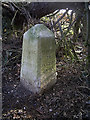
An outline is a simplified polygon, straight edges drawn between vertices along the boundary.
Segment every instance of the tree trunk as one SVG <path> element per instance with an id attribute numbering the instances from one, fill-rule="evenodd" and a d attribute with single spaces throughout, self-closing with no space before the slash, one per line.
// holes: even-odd
<path id="1" fill-rule="evenodd" d="M 73 42 L 75 43 L 77 40 L 79 33 L 80 23 L 82 15 L 81 17 L 81 11 L 77 11 L 76 14 L 76 18 L 78 18 L 76 22 L 75 21 L 74 29 Z"/>
<path id="2" fill-rule="evenodd" d="M 29 4 L 24 8 L 28 9 L 28 10 L 30 13 L 32 17 L 40 18 L 48 14 L 53 12 L 58 9 L 64 9 L 68 8 L 74 10 L 75 11 L 77 9 L 82 9 L 80 8 L 84 7 L 84 3 L 83 2 L 79 3 L 81 2 L 73 2 L 75 3 L 71 2 L 35 2 L 37 3 L 33 2 Z"/>
<path id="3" fill-rule="evenodd" d="M 88 71 L 89 75 L 88 80 L 88 85 L 90 88 L 90 8 L 88 11 L 88 32 L 87 30 L 88 34 Z"/>
<path id="4" fill-rule="evenodd" d="M 40 18 L 48 14 L 53 12 L 58 9 L 64 9 L 68 8 L 73 10 L 75 11 L 77 9 L 82 9 L 80 8 L 84 7 L 84 3 L 82 2 L 34 2 L 25 4 L 24 2 L 20 3 L 2 3 L 3 10 L 4 9 L 6 9 L 9 14 L 15 14 L 16 10 L 20 11 L 18 12 L 23 12 L 21 13 L 26 15 L 27 13 L 25 12 L 28 12 L 31 16 L 32 17 L 36 18 Z M 3 11 L 3 13 L 4 15 L 6 11 Z"/>
<path id="5" fill-rule="evenodd" d="M 6 17 L 7 15 L 7 19 L 10 19 L 12 24 L 14 25 L 22 28 L 22 26 L 24 22 L 27 23 L 31 20 L 31 17 L 38 19 L 39 19 L 44 16 L 53 12 L 58 9 L 64 9 L 69 8 L 71 11 L 71 9 L 75 11 L 75 10 L 80 9 L 83 7 L 84 7 L 84 3 L 82 2 L 78 3 L 80 2 L 73 2 L 75 3 L 71 2 L 35 2 L 29 3 L 21 2 L 17 3 L 19 2 L 16 3 L 10 2 L 7 3 L 3 2 L 2 5 L 2 14 L 3 18 L 4 16 Z"/>

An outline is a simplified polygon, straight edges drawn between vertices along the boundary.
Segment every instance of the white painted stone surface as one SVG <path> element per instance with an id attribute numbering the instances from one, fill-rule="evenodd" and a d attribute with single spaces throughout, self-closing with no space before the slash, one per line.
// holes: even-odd
<path id="1" fill-rule="evenodd" d="M 55 40 L 54 35 L 47 27 L 42 24 L 38 24 L 34 26 L 26 32 L 25 33 L 23 37 L 23 44 L 22 55 L 21 70 L 20 79 L 21 77 L 21 82 L 26 88 L 34 93 L 39 93 L 43 91 L 44 89 L 48 89 L 51 86 L 56 82 L 56 65 L 55 48 Z"/>

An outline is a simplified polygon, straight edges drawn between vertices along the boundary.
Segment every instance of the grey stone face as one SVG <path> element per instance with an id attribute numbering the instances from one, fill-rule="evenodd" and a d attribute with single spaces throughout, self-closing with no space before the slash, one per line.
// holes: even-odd
<path id="1" fill-rule="evenodd" d="M 23 37 L 23 45 L 22 56 L 21 73 L 20 78 L 21 76 L 21 82 L 26 88 L 34 93 L 40 93 L 46 89 L 47 89 L 51 86 L 56 82 L 56 65 L 55 48 L 55 39 L 53 34 L 47 27 L 42 24 L 37 24 L 26 32 Z"/>

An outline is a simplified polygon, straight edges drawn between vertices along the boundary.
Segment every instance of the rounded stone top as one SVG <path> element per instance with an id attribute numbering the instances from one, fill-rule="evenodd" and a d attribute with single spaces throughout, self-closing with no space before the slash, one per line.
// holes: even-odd
<path id="1" fill-rule="evenodd" d="M 37 38 L 39 37 L 43 38 L 41 37 L 54 37 L 54 35 L 52 31 L 47 28 L 44 24 L 36 24 L 35 26 L 31 27 L 28 31 L 24 33 L 24 38 L 25 36 Z"/>

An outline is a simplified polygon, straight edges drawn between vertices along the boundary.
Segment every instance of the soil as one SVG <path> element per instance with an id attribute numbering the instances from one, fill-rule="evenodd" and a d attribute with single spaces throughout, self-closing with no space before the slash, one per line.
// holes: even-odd
<path id="1" fill-rule="evenodd" d="M 59 56 L 57 58 L 57 81 L 55 85 L 51 88 L 43 93 L 42 95 L 37 95 L 39 94 L 34 95 L 29 91 L 24 88 L 20 83 L 20 75 L 21 61 L 22 43 L 22 39 L 19 38 L 15 36 L 11 36 L 13 37 L 8 37 L 6 43 L 4 40 L 3 45 L 3 66 L 2 70 L 3 74 L 2 88 L 3 96 L 3 120 L 61 120 L 59 119 L 66 120 L 80 120 L 89 119 L 87 112 L 87 106 L 86 102 L 88 101 L 88 98 L 90 90 L 87 86 L 87 77 L 86 62 L 85 57 L 86 59 L 86 52 L 84 47 L 83 42 L 78 43 L 83 49 L 82 54 L 79 55 L 80 58 L 81 56 L 81 60 L 78 64 L 78 62 L 72 62 L 68 58 L 68 60 L 63 57 Z M 9 38 L 9 43 L 8 41 Z"/>

